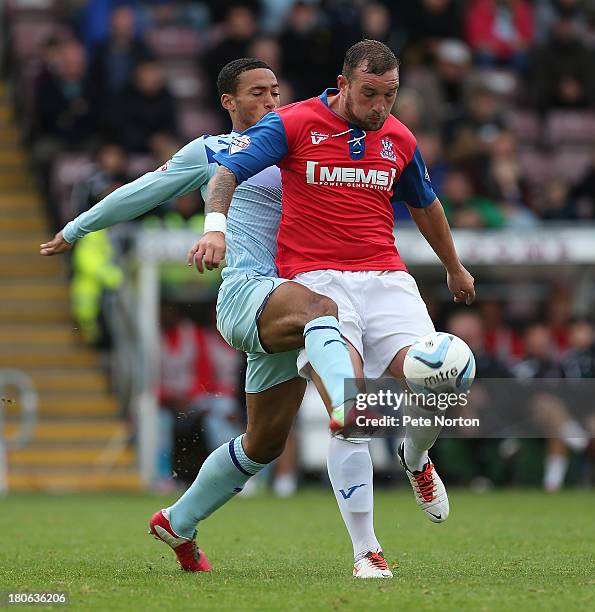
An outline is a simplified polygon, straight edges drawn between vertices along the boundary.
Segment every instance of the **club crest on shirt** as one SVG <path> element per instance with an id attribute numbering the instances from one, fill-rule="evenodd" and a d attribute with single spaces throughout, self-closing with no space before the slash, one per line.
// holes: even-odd
<path id="1" fill-rule="evenodd" d="M 392 161 L 396 161 L 396 155 L 393 148 L 393 142 L 388 138 L 381 139 L 382 149 L 380 154 L 382 158 L 387 159 Z"/>
<path id="2" fill-rule="evenodd" d="M 235 153 L 241 150 L 247 149 L 249 146 L 251 141 L 249 136 L 241 135 L 233 136 L 233 137 L 230 143 L 229 150 L 230 155 Z"/>
<path id="3" fill-rule="evenodd" d="M 329 134 L 323 133 L 316 131 L 312 130 L 314 131 L 311 131 L 311 138 L 312 144 L 317 145 L 329 138 Z"/>

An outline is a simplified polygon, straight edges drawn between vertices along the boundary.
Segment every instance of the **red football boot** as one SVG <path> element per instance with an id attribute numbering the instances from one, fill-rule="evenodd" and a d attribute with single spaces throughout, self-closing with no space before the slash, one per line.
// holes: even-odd
<path id="1" fill-rule="evenodd" d="M 194 539 L 183 537 L 175 533 L 171 526 L 169 518 L 169 513 L 167 509 L 162 509 L 154 514 L 151 518 L 149 524 L 150 528 L 149 533 L 159 540 L 169 545 L 174 551 L 177 557 L 177 560 L 183 570 L 190 572 L 210 572 L 212 568 L 206 555 L 203 551 L 198 548 Z"/>

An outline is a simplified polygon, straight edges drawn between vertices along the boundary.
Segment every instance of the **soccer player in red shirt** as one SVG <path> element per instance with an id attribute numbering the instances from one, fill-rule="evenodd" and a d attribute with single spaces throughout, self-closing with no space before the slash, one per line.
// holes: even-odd
<path id="1" fill-rule="evenodd" d="M 446 268 L 448 286 L 456 302 L 472 303 L 475 299 L 474 280 L 459 260 L 442 206 L 435 194 L 413 134 L 391 114 L 399 83 L 398 61 L 390 49 L 378 41 L 362 40 L 347 51 L 337 90 L 326 90 L 321 96 L 278 109 L 247 130 L 227 150 L 215 156 L 221 167 L 210 182 L 207 214 L 226 214 L 236 185 L 269 166 L 278 164 L 282 175 L 282 214 L 278 238 L 277 265 L 280 276 L 298 281 L 314 291 L 332 298 L 338 304 L 341 332 L 348 343 L 357 377 L 377 378 L 387 371 L 402 380 L 404 356 L 413 342 L 434 329 L 426 307 L 395 246 L 391 200 L 394 195 L 407 203 L 415 222 Z M 355 558 L 379 546 L 373 532 L 372 468 L 366 443 L 358 444 L 337 435 L 330 443 L 335 446 L 329 472 L 342 514 L 353 541 Z M 399 458 L 412 485 L 416 501 L 432 522 L 444 522 L 450 509 L 445 488 L 428 454 L 441 429 L 437 425 L 408 430 L 405 442 L 399 447 Z M 217 266 L 225 255 L 225 240 L 223 232 L 206 232 L 193 250 L 209 269 Z M 422 408 L 410 408 L 416 415 L 429 416 Z M 302 358 L 301 372 L 307 376 L 307 365 Z M 361 456 L 357 463 L 350 460 L 356 451 Z M 342 469 L 349 459 L 350 470 Z"/>

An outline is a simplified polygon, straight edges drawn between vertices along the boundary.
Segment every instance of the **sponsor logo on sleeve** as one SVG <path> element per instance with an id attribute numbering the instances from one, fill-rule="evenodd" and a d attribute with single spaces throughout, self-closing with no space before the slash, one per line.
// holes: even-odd
<path id="1" fill-rule="evenodd" d="M 249 136 L 243 135 L 239 135 L 233 137 L 230 143 L 229 150 L 229 154 L 231 155 L 237 152 L 248 148 L 251 141 Z"/>
<path id="2" fill-rule="evenodd" d="M 168 170 L 169 166 L 169 161 L 168 161 L 159 168 L 158 169 L 157 171 L 162 172 L 164 172 Z"/>
<path id="3" fill-rule="evenodd" d="M 429 182 L 430 182 L 430 176 L 427 168 L 424 164 L 424 171 L 425 169 L 424 175 L 424 179 Z"/>

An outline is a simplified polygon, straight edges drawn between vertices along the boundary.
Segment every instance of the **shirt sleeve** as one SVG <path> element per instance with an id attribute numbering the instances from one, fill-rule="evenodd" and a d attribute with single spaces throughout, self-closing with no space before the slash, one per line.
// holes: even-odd
<path id="1" fill-rule="evenodd" d="M 232 171 L 236 178 L 238 184 L 249 178 L 268 167 L 276 164 L 288 153 L 288 144 L 286 132 L 281 117 L 276 113 L 269 113 L 263 117 L 259 123 L 239 135 L 233 137 L 228 148 L 215 154 L 214 158 L 220 164 Z"/>
<path id="2" fill-rule="evenodd" d="M 132 220 L 155 208 L 164 202 L 199 188 L 209 180 L 209 163 L 203 139 L 199 138 L 191 142 L 179 151 L 163 166 L 158 170 L 147 173 L 136 180 L 115 190 L 90 209 L 69 222 L 63 229 L 63 236 L 67 242 L 72 243 L 90 233 L 123 222 Z"/>
<path id="3" fill-rule="evenodd" d="M 437 197 L 432 187 L 429 175 L 418 146 L 416 146 L 414 154 L 410 162 L 405 168 L 396 183 L 394 199 L 398 201 L 404 201 L 410 206 L 416 208 L 424 208 L 431 204 Z"/>

